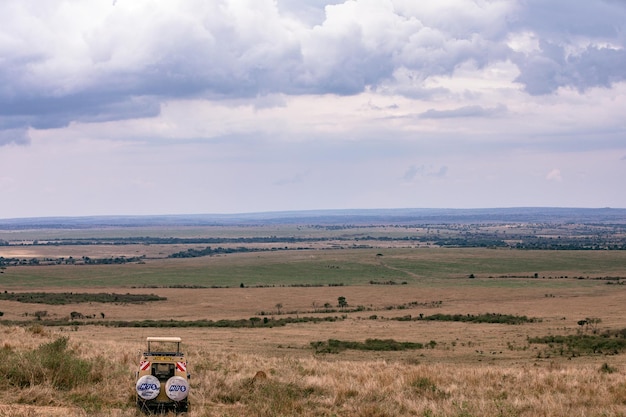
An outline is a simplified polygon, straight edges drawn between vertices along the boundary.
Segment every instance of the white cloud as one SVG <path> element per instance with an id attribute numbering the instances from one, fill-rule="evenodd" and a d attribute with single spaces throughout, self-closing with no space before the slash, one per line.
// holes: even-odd
<path id="1" fill-rule="evenodd" d="M 539 39 L 537 35 L 531 32 L 525 31 L 526 32 L 514 33 L 509 33 L 508 38 L 507 45 L 514 51 L 519 53 L 523 53 L 527 55 L 541 51 L 540 50 Z"/>
<path id="2" fill-rule="evenodd" d="M 560 170 L 555 168 L 556 169 L 553 169 L 549 172 L 547 173 L 546 178 L 549 181 L 560 182 L 562 181 L 562 177 L 561 172 Z"/>

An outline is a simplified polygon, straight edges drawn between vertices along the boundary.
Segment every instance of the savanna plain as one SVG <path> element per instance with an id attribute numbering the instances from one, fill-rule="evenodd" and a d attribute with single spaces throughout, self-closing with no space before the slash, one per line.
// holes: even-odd
<path id="1" fill-rule="evenodd" d="M 136 416 L 134 384 L 139 357 L 148 336 L 181 336 L 191 375 L 190 416 L 240 417 L 245 416 L 445 417 L 502 416 L 626 416 L 626 251 L 604 247 L 624 240 L 626 228 L 581 224 L 490 223 L 486 224 L 321 226 L 317 225 L 254 225 L 22 229 L 0 230 L 0 416 Z M 533 245 L 550 243 L 550 249 L 519 247 L 529 235 Z M 590 236 L 598 237 L 591 248 L 571 246 L 590 242 Z M 566 246 L 554 248 L 554 242 L 565 242 Z"/>

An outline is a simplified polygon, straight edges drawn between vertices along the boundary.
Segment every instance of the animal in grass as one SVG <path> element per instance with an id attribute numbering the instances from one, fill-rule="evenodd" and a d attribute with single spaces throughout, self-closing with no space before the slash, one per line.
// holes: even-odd
<path id="1" fill-rule="evenodd" d="M 84 315 L 82 313 L 74 311 L 73 310 L 70 314 L 70 316 L 71 320 L 82 319 L 84 319 Z"/>
<path id="2" fill-rule="evenodd" d="M 258 371 L 247 383 L 248 387 L 252 387 L 267 380 L 267 374 L 263 371 Z"/>
<path id="3" fill-rule="evenodd" d="M 261 371 L 256 372 L 255 376 L 253 378 L 254 381 L 266 380 L 267 378 L 267 376 L 265 372 L 261 370 Z"/>

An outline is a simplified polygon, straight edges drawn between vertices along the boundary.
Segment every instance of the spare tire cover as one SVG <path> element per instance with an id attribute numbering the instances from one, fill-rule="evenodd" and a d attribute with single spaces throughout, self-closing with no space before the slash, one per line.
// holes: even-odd
<path id="1" fill-rule="evenodd" d="M 189 387 L 188 381 L 184 378 L 180 376 L 174 376 L 167 380 L 165 387 L 166 391 L 166 395 L 173 401 L 181 401 L 185 399 L 188 395 Z"/>
<path id="2" fill-rule="evenodd" d="M 137 381 L 136 386 L 136 390 L 139 397 L 145 400 L 150 400 L 154 399 L 159 395 L 160 389 L 160 382 L 155 376 L 151 375 L 144 375 Z"/>

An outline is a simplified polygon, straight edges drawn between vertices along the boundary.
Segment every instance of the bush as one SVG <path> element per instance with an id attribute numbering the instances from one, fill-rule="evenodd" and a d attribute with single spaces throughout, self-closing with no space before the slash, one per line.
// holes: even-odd
<path id="1" fill-rule="evenodd" d="M 168 298 L 162 297 L 152 294 L 140 294 L 92 293 L 66 293 L 26 292 L 11 293 L 5 292 L 0 294 L 0 300 L 15 301 L 25 303 L 32 303 L 54 305 L 61 305 L 92 302 L 109 303 L 131 303 L 136 304 L 154 301 L 162 301 Z"/>
<path id="2" fill-rule="evenodd" d="M 413 349 L 421 349 L 425 346 L 421 343 L 407 342 L 398 342 L 392 339 L 368 339 L 364 342 L 343 341 L 334 339 L 330 339 L 326 341 L 311 342 L 311 347 L 314 347 L 316 353 L 338 353 L 348 349 L 370 351 L 399 351 Z M 436 343 L 431 341 L 431 343 L 437 344 Z"/>
<path id="3" fill-rule="evenodd" d="M 615 372 L 618 370 L 607 363 L 605 363 L 607 362 L 603 363 L 599 371 L 602 373 L 606 373 L 610 374 Z"/>
<path id="4" fill-rule="evenodd" d="M 477 315 L 469 314 L 443 314 L 439 313 L 428 316 L 424 316 L 420 314 L 420 318 L 413 318 L 412 320 L 445 321 L 449 321 L 475 323 L 505 324 L 516 325 L 526 323 L 531 323 L 540 322 L 541 319 L 515 315 L 495 313 L 486 313 Z M 392 320 L 406 321 L 412 318 L 406 316 L 404 317 L 396 318 L 392 318 Z"/>
<path id="5" fill-rule="evenodd" d="M 46 383 L 59 390 L 68 390 L 91 381 L 92 364 L 76 356 L 74 352 L 68 349 L 68 337 L 61 337 L 52 342 L 44 344 L 31 351 L 23 353 L 14 352 L 9 349 L 3 349 L 0 353 L 0 373 L 4 374 L 6 382 L 10 385 L 22 388 L 46 384 Z"/>
<path id="6" fill-rule="evenodd" d="M 313 396 L 323 396 L 324 392 L 321 388 L 303 385 L 301 382 L 293 382 L 289 383 L 272 380 L 258 384 L 255 388 L 251 390 L 242 397 L 242 402 L 250 408 L 249 413 L 257 415 L 261 417 L 266 416 L 270 417 L 280 415 L 293 415 L 304 414 L 307 409 L 310 409 L 309 399 Z"/>
<path id="7" fill-rule="evenodd" d="M 550 352 L 564 356 L 574 356 L 600 354 L 611 355 L 618 354 L 626 350 L 626 339 L 620 333 L 608 332 L 601 335 L 556 335 L 541 337 L 528 338 L 528 342 L 532 344 L 545 344 L 550 348 Z"/>

